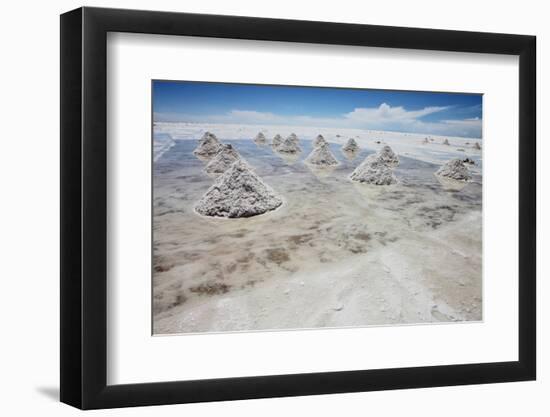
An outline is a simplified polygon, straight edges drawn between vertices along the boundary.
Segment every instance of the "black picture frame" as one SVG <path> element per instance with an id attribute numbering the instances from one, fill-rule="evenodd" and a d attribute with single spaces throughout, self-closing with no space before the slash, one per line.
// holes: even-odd
<path id="1" fill-rule="evenodd" d="M 534 380 L 536 376 L 536 39 L 532 36 L 349 24 L 242 17 L 95 8 L 84 7 L 61 15 L 61 311 L 61 401 L 82 409 L 89 409 L 321 394 Z M 519 356 L 518 361 L 470 364 L 265 376 L 107 386 L 107 180 L 106 41 L 108 32 L 121 32 L 277 41 L 514 55 L 519 56 L 519 327 Z"/>

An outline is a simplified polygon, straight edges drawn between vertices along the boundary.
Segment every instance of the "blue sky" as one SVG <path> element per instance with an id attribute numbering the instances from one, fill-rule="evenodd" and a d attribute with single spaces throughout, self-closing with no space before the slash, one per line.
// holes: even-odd
<path id="1" fill-rule="evenodd" d="M 155 121 L 273 125 L 284 125 L 371 129 L 455 136 L 481 137 L 482 95 L 466 94 L 330 88 L 274 86 L 218 83 L 153 81 L 153 109 Z"/>

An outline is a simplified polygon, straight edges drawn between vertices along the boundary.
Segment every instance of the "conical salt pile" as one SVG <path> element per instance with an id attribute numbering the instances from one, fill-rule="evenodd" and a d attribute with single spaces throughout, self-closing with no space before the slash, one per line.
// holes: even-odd
<path id="1" fill-rule="evenodd" d="M 287 139 L 289 139 L 294 143 L 298 146 L 299 140 L 296 134 L 295 133 L 291 133 Z"/>
<path id="2" fill-rule="evenodd" d="M 463 160 L 455 158 L 442 165 L 439 169 L 435 174 L 435 175 L 460 181 L 467 181 L 471 179 L 471 175 L 468 169 L 464 164 Z"/>
<path id="3" fill-rule="evenodd" d="M 203 136 L 199 141 L 199 144 L 193 153 L 196 155 L 206 157 L 210 157 L 214 155 L 220 150 L 221 144 L 215 135 L 209 132 L 205 132 Z"/>
<path id="4" fill-rule="evenodd" d="M 447 140 L 449 139 L 445 139 L 443 142 L 444 145 L 450 145 L 449 141 Z"/>
<path id="5" fill-rule="evenodd" d="M 371 154 L 354 170 L 350 176 L 350 179 L 363 183 L 375 185 L 388 185 L 395 184 L 397 180 L 393 173 L 393 170 L 382 159 L 379 154 Z"/>
<path id="6" fill-rule="evenodd" d="M 474 149 L 479 150 L 481 150 L 481 147 L 478 142 L 475 142 L 474 146 L 473 144 Z"/>
<path id="7" fill-rule="evenodd" d="M 391 146 L 385 145 L 378 153 L 378 155 L 382 162 L 391 167 L 395 167 L 399 164 L 399 160 L 397 156 L 390 147 Z"/>
<path id="8" fill-rule="evenodd" d="M 276 148 L 282 144 L 283 140 L 282 136 L 278 134 L 276 134 L 273 139 L 272 141 L 272 145 L 275 149 Z"/>
<path id="9" fill-rule="evenodd" d="M 267 142 L 265 135 L 261 132 L 259 132 L 254 139 L 254 142 L 261 144 L 263 144 Z"/>
<path id="10" fill-rule="evenodd" d="M 209 161 L 204 170 L 208 173 L 222 173 L 226 171 L 234 162 L 241 159 L 241 157 L 238 152 L 234 149 L 232 145 L 228 144 L 224 145 L 221 145 L 221 147 L 217 154 Z"/>
<path id="11" fill-rule="evenodd" d="M 328 144 L 322 135 L 318 135 L 314 141 L 313 144 L 314 147 L 318 147 L 324 144 Z"/>
<path id="12" fill-rule="evenodd" d="M 294 142 L 292 138 L 288 137 L 282 144 L 277 147 L 277 151 L 283 153 L 288 153 L 293 154 L 299 152 L 301 152 L 301 149 L 296 142 Z"/>
<path id="13" fill-rule="evenodd" d="M 325 142 L 317 147 L 316 146 L 307 158 L 306 158 L 305 162 L 311 165 L 322 167 L 326 167 L 335 166 L 339 164 L 329 148 L 328 144 Z"/>
<path id="14" fill-rule="evenodd" d="M 243 161 L 238 160 L 218 178 L 215 182 L 206 192 L 196 205 L 195 210 L 200 214 L 208 216 L 234 218 L 247 217 L 258 215 L 277 208 L 282 204 L 282 201 L 269 186 L 264 183 Z"/>
<path id="15" fill-rule="evenodd" d="M 350 138 L 346 144 L 342 147 L 342 150 L 345 152 L 355 152 L 360 149 L 355 139 L 351 138 Z"/>

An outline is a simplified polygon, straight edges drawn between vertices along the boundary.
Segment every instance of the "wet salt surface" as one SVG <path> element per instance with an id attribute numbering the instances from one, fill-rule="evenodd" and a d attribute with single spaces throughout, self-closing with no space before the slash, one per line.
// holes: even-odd
<path id="1" fill-rule="evenodd" d="M 440 166 L 399 155 L 400 164 L 394 171 L 400 183 L 390 186 L 372 186 L 353 183 L 347 177 L 374 149 L 361 149 L 351 161 L 341 150 L 341 145 L 331 143 L 329 147 L 341 164 L 329 170 L 312 170 L 302 162 L 312 150 L 311 141 L 300 140 L 301 153 L 294 158 L 279 154 L 268 145 L 258 145 L 250 140 L 223 140 L 232 144 L 258 175 L 286 201 L 278 210 L 247 219 L 221 219 L 199 216 L 192 208 L 215 179 L 203 171 L 205 163 L 192 154 L 197 141 L 178 141 L 154 164 L 153 239 L 153 329 L 155 334 L 224 331 L 288 329 L 481 320 L 481 177 L 477 168 L 472 181 L 459 190 L 447 189 L 433 174 Z"/>

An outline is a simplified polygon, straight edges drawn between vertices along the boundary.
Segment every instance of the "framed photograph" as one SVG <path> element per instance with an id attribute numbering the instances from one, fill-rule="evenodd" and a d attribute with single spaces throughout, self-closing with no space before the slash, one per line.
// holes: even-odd
<path id="1" fill-rule="evenodd" d="M 61 15 L 61 401 L 83 409 L 103 408 L 533 380 L 536 375 L 536 346 L 535 37 L 530 36 L 241 17 L 91 8 L 81 8 Z"/>

